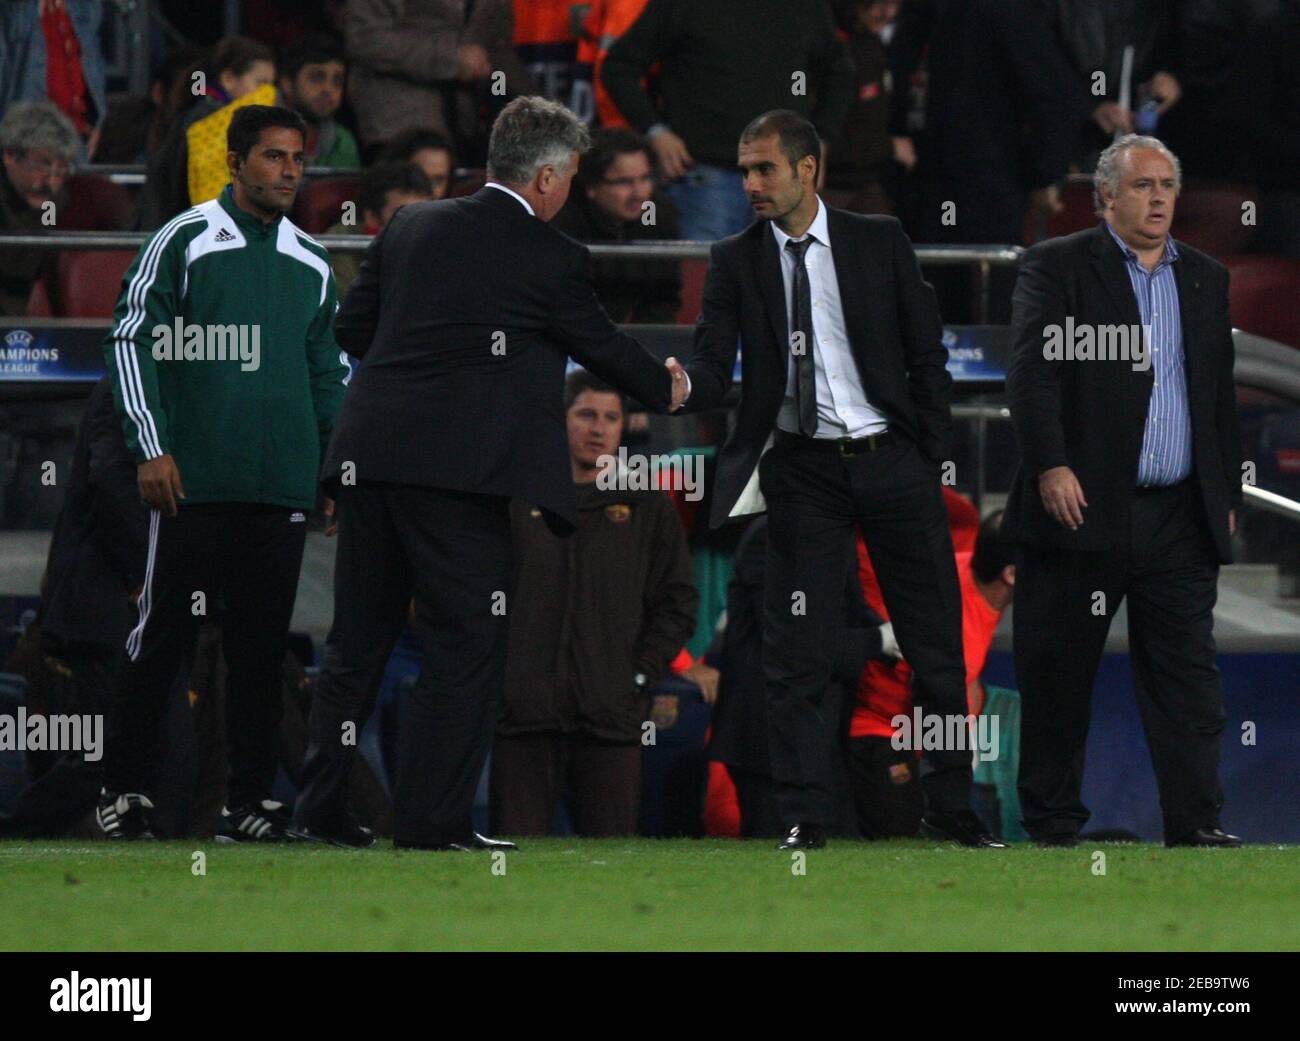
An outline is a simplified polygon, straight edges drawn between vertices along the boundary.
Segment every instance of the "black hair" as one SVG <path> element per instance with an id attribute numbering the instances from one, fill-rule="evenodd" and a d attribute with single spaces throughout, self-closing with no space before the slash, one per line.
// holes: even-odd
<path id="1" fill-rule="evenodd" d="M 398 162 L 409 162 L 417 152 L 425 149 L 444 150 L 448 152 L 453 170 L 456 162 L 454 148 L 449 138 L 437 130 L 421 128 L 416 128 L 408 131 L 385 143 L 376 160 L 381 163 Z"/>
<path id="2" fill-rule="evenodd" d="M 422 169 L 411 163 L 398 162 L 379 164 L 366 171 L 362 178 L 359 199 L 362 212 L 381 213 L 388 193 L 394 191 L 421 195 L 432 198 L 433 188 L 429 178 Z"/>
<path id="3" fill-rule="evenodd" d="M 275 56 L 273 51 L 267 44 L 242 36 L 231 36 L 220 39 L 214 46 L 207 63 L 212 79 L 217 79 L 222 72 L 229 71 L 235 75 L 242 75 L 248 72 L 252 65 L 258 61 L 265 61 L 275 65 Z"/>
<path id="4" fill-rule="evenodd" d="M 620 155 L 638 152 L 644 153 L 653 170 L 655 160 L 649 141 L 638 133 L 623 126 L 595 129 L 591 134 L 591 147 L 583 154 L 576 179 L 579 187 L 585 189 L 601 182 Z"/>
<path id="5" fill-rule="evenodd" d="M 780 147 L 793 169 L 804 156 L 812 156 L 819 167 L 821 152 L 821 140 L 813 124 L 803 116 L 793 111 L 779 109 L 765 112 L 750 122 L 741 133 L 740 142 L 744 143 L 775 134 L 778 138 Z"/>
<path id="6" fill-rule="evenodd" d="M 589 392 L 614 394 L 618 397 L 621 411 L 627 414 L 626 402 L 622 393 L 611 385 L 584 369 L 577 369 L 568 375 L 565 381 L 564 394 L 564 405 L 566 413 L 582 393 Z"/>
<path id="7" fill-rule="evenodd" d="M 257 144 L 264 129 L 282 127 L 298 131 L 306 142 L 306 128 L 303 119 L 295 112 L 278 106 L 246 105 L 238 109 L 232 117 L 227 133 L 227 150 L 238 154 L 241 160 L 246 160 L 251 149 Z"/>
<path id="8" fill-rule="evenodd" d="M 978 531 L 975 548 L 971 561 L 971 570 L 978 580 L 985 583 L 997 580 L 1006 566 L 1016 564 L 1016 545 L 1002 530 L 1003 510 L 996 510 L 982 520 Z"/>
<path id="9" fill-rule="evenodd" d="M 346 66 L 346 57 L 343 47 L 339 41 L 330 35 L 322 33 L 309 33 L 292 40 L 284 50 L 280 62 L 279 73 L 292 81 L 305 65 L 339 61 Z"/>

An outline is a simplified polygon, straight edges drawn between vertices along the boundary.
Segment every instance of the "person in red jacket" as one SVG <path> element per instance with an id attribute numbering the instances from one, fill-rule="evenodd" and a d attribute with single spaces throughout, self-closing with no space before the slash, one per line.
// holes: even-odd
<path id="1" fill-rule="evenodd" d="M 906 742 L 896 740 L 896 716 L 912 717 L 911 668 L 906 662 L 873 657 L 863 668 L 849 730 L 849 771 L 854 803 L 862 832 L 869 838 L 910 837 L 918 833 L 925 807 L 919 776 L 919 745 L 916 738 Z M 995 511 L 981 522 L 973 551 L 958 551 L 955 555 L 961 592 L 963 641 L 969 714 L 978 716 L 983 700 L 979 679 L 1001 614 L 1012 601 L 1015 581 L 1014 545 L 1000 534 L 1002 511 Z M 868 607 L 888 620 L 888 614 L 861 534 L 857 540 L 860 580 Z"/>

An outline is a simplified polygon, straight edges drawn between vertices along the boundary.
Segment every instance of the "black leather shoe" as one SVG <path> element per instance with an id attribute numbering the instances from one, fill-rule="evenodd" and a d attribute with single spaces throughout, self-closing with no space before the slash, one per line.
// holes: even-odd
<path id="1" fill-rule="evenodd" d="M 295 825 L 285 830 L 290 839 L 298 841 L 315 842 L 333 845 L 341 848 L 358 849 L 370 848 L 376 843 L 372 830 L 349 819 L 345 821 L 342 827 L 331 831 Z"/>
<path id="2" fill-rule="evenodd" d="M 1177 841 L 1167 841 L 1166 846 L 1171 847 L 1187 846 L 1196 847 L 1238 848 L 1244 844 L 1239 837 L 1228 834 L 1217 828 L 1200 828 L 1189 835 Z"/>
<path id="3" fill-rule="evenodd" d="M 423 843 L 394 840 L 394 848 L 430 851 L 458 851 L 462 852 L 483 851 L 518 851 L 518 845 L 509 841 L 490 838 L 473 831 L 468 838 L 453 842 L 437 843 Z"/>
<path id="4" fill-rule="evenodd" d="M 1079 838 L 1077 834 L 1070 832 L 1057 832 L 1042 835 L 1036 841 L 1038 846 L 1046 848 L 1070 848 L 1079 846 Z"/>
<path id="5" fill-rule="evenodd" d="M 819 824 L 808 823 L 796 825 L 789 829 L 785 837 L 778 846 L 778 850 L 815 849 L 826 847 L 826 836 L 824 828 Z"/>
<path id="6" fill-rule="evenodd" d="M 973 812 L 967 810 L 952 813 L 944 812 L 931 812 L 926 814 L 921 823 L 920 831 L 921 837 L 953 841 L 963 846 L 985 848 L 1007 848 L 1006 844 L 995 838 L 986 830 Z"/>

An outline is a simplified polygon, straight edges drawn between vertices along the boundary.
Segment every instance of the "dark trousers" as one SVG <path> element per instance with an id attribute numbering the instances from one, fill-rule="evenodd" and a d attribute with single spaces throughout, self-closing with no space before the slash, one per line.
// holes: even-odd
<path id="1" fill-rule="evenodd" d="M 918 831 L 924 810 L 924 798 L 919 777 L 919 761 L 911 749 L 894 750 L 890 737 L 862 736 L 850 739 L 848 759 L 851 786 L 859 831 L 865 837 L 874 839 L 915 837 Z"/>
<path id="2" fill-rule="evenodd" d="M 244 503 L 181 505 L 175 518 L 152 509 L 145 584 L 139 600 L 139 620 L 126 641 L 126 655 L 109 720 L 105 761 L 106 784 L 112 791 L 149 791 L 156 778 L 158 737 L 169 694 L 181 667 L 192 662 L 199 624 L 222 605 L 224 655 L 227 663 L 226 737 L 230 768 L 226 805 L 234 807 L 269 797 L 278 764 L 278 728 L 282 710 L 281 669 L 295 599 L 307 525 L 304 513 L 285 507 Z"/>
<path id="3" fill-rule="evenodd" d="M 556 732 L 497 738 L 494 744 L 490 777 L 491 820 L 494 832 L 511 835 L 545 835 L 566 789 L 573 827 L 577 835 L 588 837 L 615 837 L 635 834 L 640 801 L 641 745 L 599 741 L 583 735 Z"/>
<path id="4" fill-rule="evenodd" d="M 938 468 L 926 462 L 912 443 L 898 437 L 874 450 L 851 455 L 781 435 L 760 462 L 760 484 L 768 509 L 763 665 L 767 685 L 772 770 L 784 824 L 809 823 L 829 824 L 835 819 L 831 735 L 823 715 L 823 699 L 831 674 L 833 632 L 844 627 L 844 585 L 854 553 L 854 531 L 861 527 L 902 652 L 914 671 L 913 698 L 926 714 L 966 714 L 959 585 Z M 969 752 L 945 749 L 926 753 L 925 789 L 932 808 L 947 812 L 968 809 L 971 772 Z"/>
<path id="5" fill-rule="evenodd" d="M 1223 799 L 1218 779 L 1219 741 L 1226 719 L 1212 628 L 1218 571 L 1217 558 L 1193 479 L 1171 489 L 1136 494 L 1127 544 L 1105 552 L 1074 552 L 1022 545 L 1017 571 L 1014 622 L 1014 655 L 1022 708 L 1018 789 L 1026 828 L 1035 839 L 1054 833 L 1077 833 L 1089 817 L 1081 793 L 1093 684 L 1114 612 L 1127 595 L 1130 650 L 1139 709 L 1158 782 L 1166 838 L 1175 842 L 1200 827 L 1217 827 Z"/>
<path id="6" fill-rule="evenodd" d="M 337 829 L 344 807 L 344 788 L 356 752 L 355 738 L 372 709 L 386 663 L 414 605 L 413 628 L 423 651 L 423 670 L 403 705 L 396 780 L 394 840 L 416 845 L 464 841 L 472 832 L 471 807 L 497 720 L 503 691 L 511 552 L 507 498 L 424 487 L 365 482 L 340 488 L 336 506 L 339 526 L 335 578 L 335 614 L 309 720 L 307 753 L 295 816 L 297 824 L 327 833 Z"/>
<path id="7" fill-rule="evenodd" d="M 772 779 L 768 774 L 732 766 L 728 764 L 727 769 L 735 788 L 741 821 L 741 838 L 764 838 L 777 837 L 782 834 L 781 820 Z"/>

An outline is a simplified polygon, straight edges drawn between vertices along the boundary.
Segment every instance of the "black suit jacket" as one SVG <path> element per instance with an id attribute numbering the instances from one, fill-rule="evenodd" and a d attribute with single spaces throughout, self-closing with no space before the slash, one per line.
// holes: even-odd
<path id="1" fill-rule="evenodd" d="M 103 377 L 91 392 L 80 426 L 63 505 L 53 531 L 42 590 L 41 622 L 43 636 L 52 641 L 93 645 L 118 648 L 124 641 L 133 616 L 127 594 L 144 584 L 150 513 L 139 497 L 136 463 L 126 444 L 108 376 Z"/>
<path id="2" fill-rule="evenodd" d="M 404 206 L 366 251 L 359 274 L 335 319 L 335 337 L 347 353 L 364 359 L 351 382 L 321 472 L 328 487 L 338 481 L 346 463 L 353 463 L 355 480 L 400 483 L 520 498 L 541 508 L 554 531 L 572 531 L 576 509 L 565 427 L 562 389 L 567 355 L 654 410 L 667 410 L 672 383 L 665 367 L 637 342 L 619 331 L 597 301 L 591 277 L 589 250 L 529 214 L 515 198 L 487 186 L 472 196 Z"/>
<path id="3" fill-rule="evenodd" d="M 1014 479 L 1004 523 L 1018 540 L 1080 550 L 1107 549 L 1126 539 L 1154 370 L 1136 371 L 1130 361 L 1049 361 L 1044 358 L 1045 327 L 1073 318 L 1074 324 L 1138 326 L 1141 318 L 1121 251 L 1103 223 L 1092 229 L 1038 244 L 1024 254 L 1013 298 L 1013 357 L 1007 381 L 1008 398 L 1022 459 Z M 1241 502 L 1241 451 L 1233 378 L 1234 353 L 1228 302 L 1228 270 L 1213 259 L 1179 241 L 1175 266 L 1193 437 L 1194 471 L 1210 532 L 1222 562 L 1231 561 L 1227 513 Z M 1088 502 L 1082 527 L 1073 532 L 1054 521 L 1043 509 L 1036 476 L 1061 464 L 1072 468 Z"/>
<path id="4" fill-rule="evenodd" d="M 923 280 L 911 245 L 896 218 L 864 216 L 828 207 L 828 226 L 845 323 L 857 369 L 870 404 L 885 415 L 893 431 L 916 442 L 925 458 L 938 464 L 947 458 L 951 428 L 950 399 L 951 383 L 934 290 Z M 790 354 L 786 299 L 777 242 L 767 221 L 757 221 L 746 230 L 714 244 L 690 363 L 691 395 L 682 411 L 699 411 L 718 406 L 731 384 L 738 345 L 743 341 L 742 394 L 735 430 L 720 453 L 710 521 L 715 528 L 726 521 L 757 465 L 784 398 Z"/>

